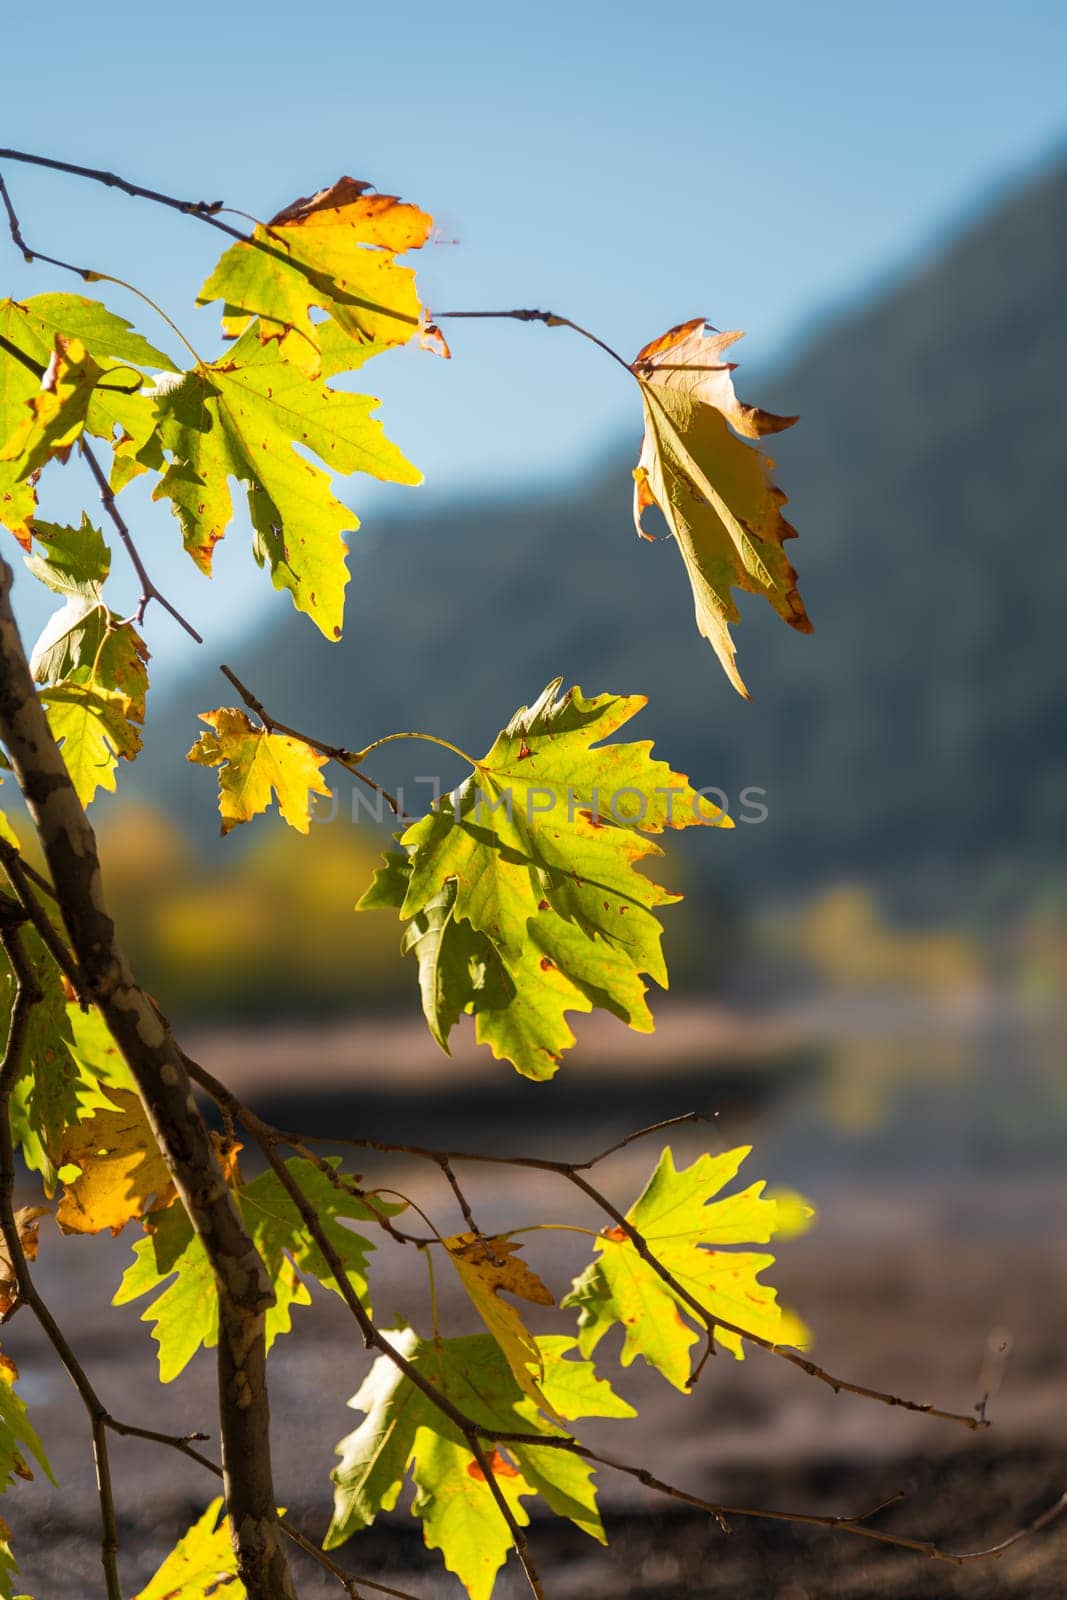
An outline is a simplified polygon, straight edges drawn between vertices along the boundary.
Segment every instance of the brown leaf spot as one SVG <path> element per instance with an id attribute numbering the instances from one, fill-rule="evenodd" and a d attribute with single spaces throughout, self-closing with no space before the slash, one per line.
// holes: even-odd
<path id="1" fill-rule="evenodd" d="M 603 1237 L 618 1242 L 627 1242 L 628 1236 L 624 1229 L 617 1225 L 612 1225 L 601 1230 Z"/>

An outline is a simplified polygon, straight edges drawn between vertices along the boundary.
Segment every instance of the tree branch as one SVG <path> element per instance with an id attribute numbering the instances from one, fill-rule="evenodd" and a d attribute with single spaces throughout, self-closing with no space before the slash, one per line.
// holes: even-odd
<path id="1" fill-rule="evenodd" d="M 237 239 L 244 239 L 244 234 L 218 219 L 216 213 L 224 209 L 224 202 L 186 201 L 159 191 L 138 185 L 112 172 L 71 163 L 9 148 L 0 148 L 0 160 L 8 160 L 69 174 L 97 182 L 109 188 L 116 188 L 132 197 L 143 198 L 193 217 Z M 16 238 L 16 243 L 25 251 L 25 246 Z"/>
<path id="2" fill-rule="evenodd" d="M 16 1286 L 17 1304 L 27 1304 L 40 1322 L 75 1383 L 89 1417 L 100 1512 L 102 1562 L 107 1600 L 123 1600 L 118 1564 L 118 1533 L 103 1409 L 65 1339 L 34 1288 L 13 1210 L 15 1171 L 9 1112 L 10 1098 L 20 1074 L 31 1013 L 43 995 L 22 941 L 18 926 L 25 920 L 25 913 L 5 896 L 0 908 L 0 939 L 15 977 L 16 985 L 6 1049 L 0 1069 L 0 1227 Z"/>
<path id="3" fill-rule="evenodd" d="M 610 1200 L 582 1174 L 636 1139 L 679 1123 L 704 1119 L 699 1114 L 690 1113 L 641 1130 L 585 1162 L 572 1163 L 536 1157 L 513 1157 L 449 1150 L 370 1139 L 318 1138 L 304 1134 L 283 1136 L 284 1142 L 303 1145 L 319 1143 L 407 1155 L 439 1164 L 443 1161 L 511 1166 L 554 1173 L 575 1185 L 624 1232 L 643 1260 L 704 1324 L 710 1337 L 717 1326 L 791 1364 L 839 1393 L 846 1392 L 890 1406 L 932 1416 L 964 1427 L 971 1431 L 981 1431 L 990 1425 L 985 1418 L 943 1409 L 929 1403 L 915 1401 L 838 1377 L 797 1352 L 736 1325 L 702 1305 L 675 1277 L 656 1255 L 642 1235 Z"/>
<path id="4" fill-rule="evenodd" d="M 140 600 L 133 619 L 138 625 L 142 622 L 149 603 L 154 599 L 174 618 L 196 643 L 203 644 L 203 638 L 197 630 L 158 588 L 148 574 L 128 526 L 117 505 L 115 495 L 94 451 L 83 434 L 79 442 L 80 451 L 96 483 L 102 505 L 123 543 L 141 585 Z"/>
<path id="5" fill-rule="evenodd" d="M 219 1307 L 218 1363 L 224 1480 L 239 1573 L 251 1600 L 281 1600 L 294 1594 L 278 1527 L 271 1464 L 263 1323 L 274 1294 L 223 1174 L 191 1090 L 181 1054 L 165 1019 L 134 979 L 106 910 L 95 836 L 72 785 L 32 682 L 10 604 L 11 570 L 0 563 L 0 733 L 38 831 L 71 944 L 87 986 L 133 1076 L 155 1136 L 214 1273 Z"/>
<path id="6" fill-rule="evenodd" d="M 402 811 L 398 801 L 391 793 L 362 771 L 356 760 L 356 754 L 341 747 L 324 743 L 298 731 L 272 717 L 262 703 L 227 664 L 220 664 L 220 671 L 238 692 L 245 704 L 258 717 L 267 731 L 295 739 L 333 760 L 385 800 L 394 816 L 402 820 L 409 820 Z"/>

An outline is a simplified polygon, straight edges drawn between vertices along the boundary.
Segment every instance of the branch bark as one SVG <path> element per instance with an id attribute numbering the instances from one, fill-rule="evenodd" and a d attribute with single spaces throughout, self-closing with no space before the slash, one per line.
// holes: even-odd
<path id="1" fill-rule="evenodd" d="M 164 1017 L 137 983 L 117 941 L 113 921 L 107 913 L 95 836 L 73 787 L 36 692 L 10 604 L 11 568 L 0 562 L 0 732 L 39 835 L 72 948 L 92 1001 L 97 1005 L 134 1078 L 153 1132 L 214 1272 L 219 1305 L 218 1381 L 224 1480 L 239 1573 L 250 1600 L 292 1600 L 295 1594 L 279 1529 L 272 1478 L 265 1364 L 265 1313 L 273 1298 L 269 1281 L 227 1185 L 193 1095 L 180 1050 Z"/>

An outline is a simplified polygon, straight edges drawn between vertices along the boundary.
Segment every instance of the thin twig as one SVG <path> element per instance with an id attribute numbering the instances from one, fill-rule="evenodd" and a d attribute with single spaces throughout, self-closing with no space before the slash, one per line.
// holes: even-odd
<path id="1" fill-rule="evenodd" d="M 455 1175 L 447 1156 L 442 1156 L 437 1163 L 443 1175 L 446 1179 L 458 1203 L 468 1230 L 477 1237 L 484 1237 L 474 1218 L 470 1205 Z"/>
<path id="2" fill-rule="evenodd" d="M 410 820 L 402 810 L 397 799 L 387 790 L 362 771 L 355 759 L 355 753 L 342 747 L 328 744 L 307 735 L 279 721 L 268 712 L 262 703 L 228 665 L 220 664 L 220 671 L 238 692 L 245 704 L 260 720 L 267 731 L 298 740 L 334 761 L 383 798 L 395 817 L 401 820 Z"/>
<path id="3" fill-rule="evenodd" d="M 224 208 L 223 202 L 187 201 L 134 183 L 112 172 L 71 163 L 9 148 L 0 148 L 0 160 L 10 160 L 69 174 L 94 181 L 111 188 L 116 188 L 133 197 L 142 198 L 178 211 L 202 221 L 236 239 L 243 240 L 245 236 L 241 232 L 218 220 L 216 213 Z"/>
<path id="4" fill-rule="evenodd" d="M 431 321 L 501 319 L 516 320 L 522 322 L 539 322 L 549 327 L 564 327 L 570 329 L 596 346 L 622 367 L 633 377 L 634 373 L 629 363 L 615 350 L 604 341 L 571 319 L 552 312 L 529 308 L 520 308 L 507 310 L 465 311 L 434 312 Z"/>
<path id="5" fill-rule="evenodd" d="M 531 1556 L 525 1535 L 497 1480 L 493 1464 L 476 1437 L 470 1436 L 468 1442 L 475 1460 L 509 1530 L 515 1550 L 535 1600 L 546 1600 L 539 1574 Z"/>
<path id="6" fill-rule="evenodd" d="M 301 1143 L 320 1143 L 407 1155 L 439 1164 L 443 1158 L 453 1162 L 512 1166 L 558 1174 L 578 1188 L 623 1231 L 643 1259 L 677 1297 L 683 1301 L 708 1330 L 723 1329 L 793 1365 L 838 1393 L 846 1392 L 889 1406 L 932 1416 L 978 1432 L 990 1425 L 980 1417 L 946 1410 L 929 1403 L 912 1400 L 840 1378 L 799 1353 L 736 1325 L 701 1304 L 658 1258 L 640 1232 L 612 1202 L 582 1174 L 622 1146 L 612 1147 L 586 1162 L 568 1162 L 536 1157 L 513 1157 L 435 1148 L 370 1139 L 317 1138 L 301 1133 Z M 656 1124 L 631 1136 L 636 1139 L 669 1124 Z M 673 1121 L 695 1120 L 697 1114 L 691 1114 Z"/>
<path id="7" fill-rule="evenodd" d="M 0 838 L 0 861 L 19 902 L 54 961 L 70 984 L 78 999 L 85 1005 L 88 998 L 88 984 L 74 956 L 62 939 L 30 886 L 30 874 L 19 850 L 7 840 Z"/>
<path id="8" fill-rule="evenodd" d="M 479 1442 L 561 1450 L 629 1476 L 664 1495 L 708 1512 L 723 1524 L 732 1516 L 797 1523 L 856 1535 L 885 1544 L 914 1551 L 935 1560 L 957 1564 L 994 1557 L 1050 1524 L 1067 1508 L 1067 1494 L 1062 1495 L 1040 1515 L 999 1543 L 975 1552 L 950 1552 L 931 1542 L 866 1528 L 866 1520 L 893 1501 L 883 1503 L 860 1517 L 770 1510 L 714 1503 L 655 1477 L 645 1468 L 602 1455 L 568 1433 L 552 1435 L 486 1428 L 467 1416 L 427 1380 L 420 1370 L 396 1349 L 374 1323 L 349 1282 L 343 1264 L 306 1196 L 276 1151 L 278 1142 L 291 1143 L 290 1137 L 270 1127 L 194 1063 L 188 1063 L 191 1078 L 212 1083 L 224 1095 L 251 1134 L 295 1204 L 313 1240 L 321 1250 L 363 1334 L 365 1344 L 386 1356 L 463 1435 L 492 1487 L 491 1476 L 475 1447 Z M 826 1381 L 872 1398 L 972 1425 L 972 1420 L 833 1380 L 826 1374 Z M 456 1152 L 428 1152 L 422 1147 L 393 1146 L 400 1153 L 427 1155 L 438 1164 L 442 1153 L 450 1160 L 507 1162 L 507 1158 L 490 1158 Z M 536 1158 L 523 1158 L 515 1163 L 554 1171 L 567 1165 Z M 380 1148 L 380 1143 L 369 1141 L 339 1141 Z M 775 1354 L 786 1354 L 777 1347 L 766 1344 Z"/>
<path id="9" fill-rule="evenodd" d="M 94 451 L 83 434 L 80 443 L 80 450 L 96 482 L 103 507 L 116 530 L 128 554 L 141 586 L 140 600 L 133 620 L 138 624 L 142 622 L 149 603 L 155 599 L 199 645 L 204 642 L 202 636 L 158 588 L 148 574 L 128 526 L 118 508 L 114 493 Z"/>

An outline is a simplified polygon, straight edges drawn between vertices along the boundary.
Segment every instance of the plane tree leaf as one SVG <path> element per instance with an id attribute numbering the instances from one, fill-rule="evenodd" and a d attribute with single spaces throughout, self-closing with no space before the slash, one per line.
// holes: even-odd
<path id="1" fill-rule="evenodd" d="M 140 369 L 175 371 L 171 358 L 135 333 L 128 321 L 88 296 L 58 293 L 34 296 L 24 301 L 0 300 L 0 334 L 41 369 L 47 369 L 59 337 L 78 340 L 106 374 L 89 397 L 85 421 L 87 432 L 110 442 L 130 441 L 143 445 L 155 424 L 154 404 L 145 391 L 132 392 Z M 0 448 L 27 419 L 27 409 L 39 394 L 40 379 L 8 351 L 0 348 Z M 0 520 L 29 549 L 36 501 L 35 484 L 24 473 L 23 460 L 0 460 Z M 121 487 L 122 472 L 116 468 L 112 478 L 113 487 Z"/>
<path id="2" fill-rule="evenodd" d="M 483 1237 L 469 1232 L 444 1238 L 444 1246 L 463 1286 L 484 1324 L 499 1346 L 518 1385 L 535 1404 L 553 1413 L 543 1391 L 544 1361 L 536 1338 L 527 1330 L 516 1308 L 500 1297 L 503 1292 L 541 1306 L 556 1304 L 551 1291 L 518 1255 L 521 1245 L 505 1236 Z"/>
<path id="3" fill-rule="evenodd" d="M 175 1206 L 145 1219 L 147 1236 L 134 1246 L 134 1262 L 127 1270 L 112 1303 L 123 1306 L 148 1294 L 158 1294 L 141 1317 L 154 1325 L 153 1336 L 159 1347 L 160 1380 L 167 1383 L 177 1376 L 201 1347 L 215 1348 L 218 1337 L 217 1295 L 210 1264 L 182 1206 Z M 235 1194 L 247 1226 L 272 1282 L 277 1301 L 265 1315 L 268 1350 L 278 1335 L 291 1331 L 291 1307 L 310 1304 L 311 1298 L 305 1279 L 311 1277 L 339 1294 L 330 1266 L 311 1238 L 293 1202 L 273 1171 L 267 1171 L 245 1186 L 235 1173 Z M 377 1222 L 376 1212 L 343 1185 L 335 1186 L 318 1167 L 300 1157 L 286 1164 L 314 1209 L 345 1266 L 349 1282 L 368 1306 L 366 1271 L 371 1242 L 345 1225 L 346 1221 Z M 392 1202 L 376 1201 L 377 1213 L 394 1214 L 404 1207 Z"/>
<path id="4" fill-rule="evenodd" d="M 223 300 L 223 333 L 232 338 L 244 332 L 253 317 L 260 317 L 260 338 L 273 340 L 292 329 L 300 341 L 291 354 L 313 374 L 320 370 L 321 322 L 312 319 L 313 309 L 327 312 L 350 346 L 369 340 L 383 348 L 406 342 L 419 332 L 423 318 L 412 269 L 397 263 L 397 256 L 426 243 L 433 220 L 424 212 L 349 176 L 284 208 L 266 224 L 256 224 L 251 240 L 235 243 L 223 255 L 199 293 L 198 304 Z"/>
<path id="5" fill-rule="evenodd" d="M 702 1154 L 687 1168 L 677 1169 L 670 1148 L 665 1149 L 643 1192 L 626 1215 L 663 1266 L 711 1314 L 774 1343 L 801 1343 L 806 1334 L 796 1318 L 779 1307 L 775 1290 L 760 1281 L 759 1274 L 774 1263 L 773 1255 L 735 1249 L 738 1244 L 767 1243 L 778 1229 L 778 1202 L 765 1196 L 762 1180 L 737 1193 L 721 1196 L 721 1190 L 735 1178 L 751 1147 L 742 1147 L 717 1155 Z M 579 1345 L 583 1355 L 590 1356 L 606 1333 L 617 1324 L 626 1330 L 620 1361 L 627 1367 L 639 1355 L 678 1389 L 687 1389 L 691 1371 L 690 1349 L 704 1331 L 691 1309 L 644 1260 L 621 1227 L 606 1228 L 596 1245 L 596 1257 L 561 1303 L 579 1310 Z M 743 1360 L 744 1343 L 735 1332 L 717 1327 L 715 1340 Z M 794 1234 L 798 1223 L 796 1195 L 787 1202 L 787 1229 Z"/>
<path id="6" fill-rule="evenodd" d="M 64 1233 L 96 1234 L 107 1229 L 116 1235 L 127 1222 L 173 1204 L 177 1196 L 169 1172 L 136 1092 L 113 1087 L 108 1094 L 114 1105 L 96 1109 L 89 1118 L 67 1130 L 61 1154 L 63 1167 L 78 1167 L 78 1176 L 68 1177 L 55 1217 Z"/>
<path id="7" fill-rule="evenodd" d="M 10 1115 L 13 1142 L 19 1144 L 28 1167 L 41 1173 L 47 1193 L 54 1191 L 57 1171 L 62 1161 L 62 1142 L 68 1126 L 78 1119 L 81 1075 L 75 1052 L 74 1028 L 61 974 L 33 928 L 21 931 L 26 953 L 33 966 L 42 996 L 30 1011 L 20 1071 L 12 1093 Z M 0 988 L 4 994 L 0 1013 L 0 1030 L 6 1043 L 16 983 L 5 953 L 0 952 Z"/>
<path id="8" fill-rule="evenodd" d="M 643 697 L 604 695 L 587 699 L 575 688 L 560 696 L 557 678 L 532 707 L 519 710 L 463 785 L 398 838 L 403 850 L 391 852 L 360 908 L 394 907 L 406 925 L 403 947 L 417 955 L 423 1006 L 432 1034 L 445 1049 L 451 1028 L 463 1011 L 475 1015 L 477 1038 L 527 1077 L 550 1077 L 574 1039 L 565 1014 L 603 1007 L 640 1032 L 653 1030 L 642 974 L 667 986 L 657 908 L 678 899 L 635 869 L 643 858 L 663 852 L 647 835 L 694 825 L 731 826 L 728 816 L 693 790 L 687 778 L 651 756 L 652 743 L 606 743 L 647 703 Z"/>
<path id="9" fill-rule="evenodd" d="M 30 665 L 36 681 L 47 686 L 43 697 L 50 723 L 80 798 L 87 806 L 100 788 L 115 791 L 118 759 L 133 760 L 140 750 L 148 682 L 148 649 L 133 623 L 119 618 L 103 601 L 103 586 L 110 568 L 110 553 L 99 531 L 84 516 L 80 529 L 35 521 L 33 534 L 39 550 L 27 557 L 27 565 L 36 577 L 65 601 L 52 616 L 35 644 Z"/>
<path id="10" fill-rule="evenodd" d="M 84 430 L 91 398 L 105 370 L 77 339 L 57 333 L 47 368 L 39 387 L 26 404 L 27 413 L 0 448 L 0 460 L 16 464 L 19 479 L 25 479 L 38 472 L 55 455 L 65 460 L 71 446 Z M 133 386 L 139 386 L 139 374 Z"/>
<path id="11" fill-rule="evenodd" d="M 511 1546 L 510 1533 L 464 1437 L 386 1355 L 378 1358 L 350 1406 L 366 1414 L 360 1426 L 337 1446 L 341 1461 L 334 1473 L 334 1515 L 325 1543 L 331 1549 L 373 1522 L 379 1512 L 394 1510 L 409 1472 L 416 1492 L 411 1511 L 422 1520 L 426 1547 L 440 1550 L 447 1568 L 458 1576 L 473 1600 L 487 1600 Z M 534 1400 L 522 1391 L 496 1340 L 484 1335 L 425 1341 L 409 1328 L 387 1337 L 434 1388 L 476 1423 L 489 1428 L 558 1436 L 563 1430 L 544 1418 Z M 497 1481 L 520 1526 L 530 1521 L 523 1500 L 539 1493 L 554 1513 L 569 1519 L 598 1541 L 605 1542 L 590 1464 L 564 1451 L 515 1444 L 487 1453 Z M 562 1335 L 537 1340 L 544 1371 L 543 1392 L 560 1418 L 599 1417 L 629 1418 L 636 1414 L 584 1360 L 574 1360 L 575 1340 Z"/>
<path id="12" fill-rule="evenodd" d="M 389 482 L 420 483 L 421 475 L 387 439 L 373 413 L 379 401 L 372 397 L 335 389 L 305 373 L 276 340 L 263 344 L 254 323 L 221 359 L 156 383 L 158 428 L 137 459 L 163 472 L 153 497 L 168 499 L 181 526 L 185 547 L 202 571 L 210 573 L 213 550 L 234 515 L 228 480 L 234 478 L 246 488 L 257 562 L 268 565 L 275 588 L 288 590 L 297 609 L 309 615 L 328 639 L 340 638 L 347 571 L 343 534 L 359 527 L 358 517 L 333 494 L 331 474 L 362 472 Z M 296 447 L 318 456 L 328 470 L 311 463 Z"/>
<path id="13" fill-rule="evenodd" d="M 783 543 L 797 531 L 781 515 L 786 496 L 770 480 L 774 462 L 749 442 L 791 426 L 797 418 L 776 416 L 738 401 L 731 377 L 736 365 L 723 357 L 742 334 L 712 330 L 699 318 L 677 326 L 643 348 L 631 365 L 643 397 L 645 434 L 635 478 L 635 521 L 638 533 L 647 538 L 642 520 L 646 508 L 657 505 L 680 550 L 692 588 L 699 631 L 711 644 L 733 686 L 747 698 L 728 626 L 740 617 L 732 591 L 736 588 L 764 596 L 787 623 L 801 632 L 812 631 Z"/>
<path id="14" fill-rule="evenodd" d="M 209 728 L 187 754 L 190 762 L 219 769 L 219 803 L 223 834 L 267 810 L 276 795 L 282 817 L 293 828 L 305 834 L 309 831 L 312 796 L 331 793 L 320 773 L 328 758 L 298 739 L 275 733 L 253 723 L 241 709 L 222 708 L 200 715 Z"/>
<path id="15" fill-rule="evenodd" d="M 29 1420 L 25 1404 L 14 1388 L 19 1376 L 15 1363 L 5 1355 L 0 1354 L 0 1493 L 4 1492 L 11 1484 L 15 1476 L 27 1479 L 34 1477 L 27 1460 L 28 1455 L 34 1459 L 51 1482 L 55 1480 L 41 1441 Z"/>
<path id="16" fill-rule="evenodd" d="M 236 1574 L 236 1560 L 232 1544 L 229 1520 L 222 1512 L 223 1502 L 220 1496 L 212 1501 L 197 1522 L 193 1524 L 166 1558 L 146 1587 L 133 1600 L 207 1600 L 243 1600 L 246 1591 Z"/>

